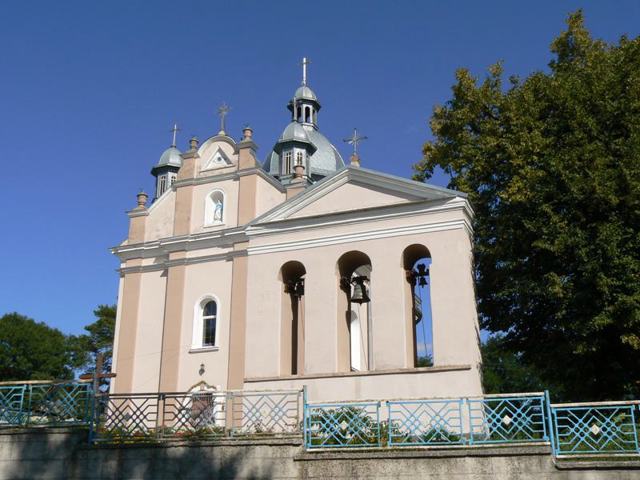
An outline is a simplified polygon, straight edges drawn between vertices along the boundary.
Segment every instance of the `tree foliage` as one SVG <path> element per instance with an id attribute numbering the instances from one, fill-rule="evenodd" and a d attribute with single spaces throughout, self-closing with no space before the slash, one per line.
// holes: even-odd
<path id="1" fill-rule="evenodd" d="M 102 353 L 103 361 L 103 372 L 111 372 L 113 343 L 115 331 L 116 309 L 116 305 L 100 305 L 93 312 L 96 319 L 94 322 L 84 327 L 87 334 L 72 337 L 70 341 L 73 345 L 74 358 L 74 362 L 79 369 L 84 373 L 94 373 L 96 364 L 97 355 Z"/>
<path id="2" fill-rule="evenodd" d="M 72 378 L 73 374 L 68 340 L 62 332 L 45 324 L 16 313 L 9 313 L 0 317 L 0 381 L 17 380 L 43 380 L 66 379 Z"/>
<path id="3" fill-rule="evenodd" d="M 621 38 L 615 45 L 592 39 L 584 24 L 581 11 L 568 16 L 567 27 L 551 44 L 552 59 L 547 70 L 535 72 L 523 79 L 512 77 L 505 83 L 501 63 L 492 66 L 482 82 L 463 69 L 457 71 L 452 98 L 443 106 L 435 108 L 430 124 L 435 139 L 424 144 L 424 158 L 416 167 L 415 179 L 427 180 L 438 166 L 451 176 L 450 187 L 467 192 L 476 214 L 474 254 L 481 325 L 492 332 L 501 332 L 500 347 L 516 355 L 519 362 L 534 367 L 545 384 L 557 386 L 560 397 L 582 399 L 618 398 L 640 394 L 640 39 Z"/>

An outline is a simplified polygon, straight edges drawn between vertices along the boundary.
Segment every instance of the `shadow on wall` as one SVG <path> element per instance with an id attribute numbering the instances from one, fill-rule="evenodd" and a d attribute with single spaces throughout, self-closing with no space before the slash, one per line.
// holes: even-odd
<path id="1" fill-rule="evenodd" d="M 274 462 L 283 462 L 281 467 L 295 477 L 294 467 L 290 455 L 275 455 L 274 446 L 254 445 L 245 446 L 179 445 L 129 445 L 123 448 L 111 447 L 88 447 L 87 442 L 87 432 L 80 430 L 43 429 L 26 433 L 22 431 L 0 432 L 0 480 L 27 480 L 50 479 L 71 480 L 90 479 L 94 480 L 137 479 L 161 480 L 168 479 L 217 479 L 268 480 L 273 478 Z"/>

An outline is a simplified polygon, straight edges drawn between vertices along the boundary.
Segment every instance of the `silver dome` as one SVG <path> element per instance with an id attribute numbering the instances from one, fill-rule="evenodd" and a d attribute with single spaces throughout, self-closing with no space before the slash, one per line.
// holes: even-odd
<path id="1" fill-rule="evenodd" d="M 155 167 L 170 166 L 181 167 L 182 163 L 181 153 L 175 146 L 171 146 L 163 152 L 163 153 Z"/>
<path id="2" fill-rule="evenodd" d="M 344 167 L 344 162 L 340 154 L 324 135 L 310 125 L 306 125 L 295 122 L 291 122 L 285 129 L 274 149 L 270 152 L 264 162 L 263 167 L 266 171 L 275 176 L 279 176 L 281 172 L 281 144 L 286 142 L 295 141 L 308 144 L 312 146 L 311 151 L 313 151 L 309 158 L 309 165 L 310 171 L 305 173 L 314 176 L 327 176 Z"/>
<path id="3" fill-rule="evenodd" d="M 311 143 L 304 126 L 298 122 L 292 121 L 285 129 L 280 137 L 279 142 L 292 141 L 298 141 L 307 143 Z"/>
<path id="4" fill-rule="evenodd" d="M 305 85 L 299 87 L 296 91 L 294 95 L 296 99 L 304 99 L 311 100 L 317 102 L 318 102 L 318 100 L 316 95 L 311 88 Z"/>

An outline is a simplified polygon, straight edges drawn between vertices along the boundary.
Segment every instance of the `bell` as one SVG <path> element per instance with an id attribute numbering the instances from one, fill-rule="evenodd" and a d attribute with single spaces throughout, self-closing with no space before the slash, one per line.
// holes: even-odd
<path id="1" fill-rule="evenodd" d="M 370 299 L 368 295 L 367 289 L 364 283 L 365 277 L 355 277 L 353 280 L 353 288 L 351 296 L 351 302 L 357 303 L 361 304 L 370 302 Z"/>

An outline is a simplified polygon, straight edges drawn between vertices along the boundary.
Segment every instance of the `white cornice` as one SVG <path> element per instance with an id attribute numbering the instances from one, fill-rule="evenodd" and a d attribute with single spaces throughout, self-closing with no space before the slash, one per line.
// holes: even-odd
<path id="1" fill-rule="evenodd" d="M 464 219 L 460 219 L 446 222 L 440 222 L 388 228 L 363 232 L 358 232 L 290 242 L 279 242 L 267 245 L 248 247 L 247 251 L 249 255 L 263 254 L 277 252 L 289 251 L 347 243 L 359 242 L 369 240 L 442 231 L 460 229 L 468 230 L 470 227 Z"/>
<path id="2" fill-rule="evenodd" d="M 249 237 L 272 234 L 279 234 L 292 231 L 322 228 L 329 226 L 360 224 L 375 221 L 408 217 L 459 210 L 463 213 L 464 219 L 470 230 L 473 216 L 473 212 L 467 200 L 463 198 L 455 198 L 448 200 L 425 200 L 381 207 L 376 207 L 304 217 L 299 217 L 248 225 L 246 232 Z"/>
<path id="3" fill-rule="evenodd" d="M 430 214 L 458 210 L 462 213 L 461 218 L 454 220 L 458 228 L 465 228 L 468 234 L 472 234 L 472 221 L 473 213 L 467 200 L 463 198 L 455 198 L 447 201 L 440 200 L 415 202 L 344 212 L 339 212 L 313 217 L 294 218 L 266 223 L 200 233 L 175 237 L 169 237 L 155 241 L 135 244 L 124 244 L 112 248 L 112 252 L 120 257 L 122 261 L 133 258 L 152 258 L 178 251 L 190 251 L 214 247 L 230 247 L 239 242 L 245 242 L 252 237 L 276 235 L 303 230 L 307 231 L 342 225 L 364 224 L 384 220 L 390 220 L 399 218 L 424 217 Z M 417 225 L 428 229 L 424 231 L 436 231 L 429 228 L 444 224 L 422 221 Z M 364 235 L 377 230 L 368 230 L 359 232 Z M 399 229 L 397 235 L 416 233 L 420 232 L 403 233 Z"/>

